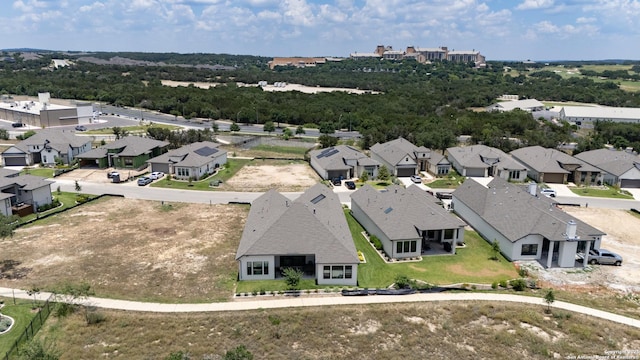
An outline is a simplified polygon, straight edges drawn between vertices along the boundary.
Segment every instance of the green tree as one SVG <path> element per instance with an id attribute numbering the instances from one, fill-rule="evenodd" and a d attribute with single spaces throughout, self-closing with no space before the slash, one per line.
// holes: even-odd
<path id="1" fill-rule="evenodd" d="M 364 183 L 367 181 L 368 181 L 369 176 L 367 172 L 365 171 L 360 175 L 359 180 Z"/>
<path id="2" fill-rule="evenodd" d="M 253 355 L 244 345 L 240 345 L 240 346 L 226 352 L 225 355 L 223 359 L 226 360 L 253 360 L 254 356 Z"/>
<path id="3" fill-rule="evenodd" d="M 230 126 L 230 131 L 232 132 L 236 132 L 240 131 L 240 126 L 235 122 L 233 122 Z"/>
<path id="4" fill-rule="evenodd" d="M 15 228 L 20 218 L 16 215 L 7 216 L 0 214 L 0 238 L 12 237 L 14 233 Z"/>
<path id="5" fill-rule="evenodd" d="M 264 125 L 263 127 L 263 131 L 268 132 L 269 134 L 274 131 L 275 131 L 275 126 L 273 122 L 271 121 L 267 121 Z"/>
<path id="6" fill-rule="evenodd" d="M 338 138 L 326 134 L 322 134 L 318 139 L 319 142 L 322 148 L 326 148 L 331 147 L 337 145 L 338 141 Z"/>
<path id="7" fill-rule="evenodd" d="M 330 122 L 321 122 L 319 128 L 319 132 L 322 134 L 331 134 L 335 133 L 335 129 L 334 125 Z"/>
<path id="8" fill-rule="evenodd" d="M 501 252 L 501 250 L 499 242 L 495 239 L 494 240 L 491 245 L 491 250 L 492 254 L 491 259 L 497 261 L 499 260 L 499 256 Z"/>
<path id="9" fill-rule="evenodd" d="M 287 267 L 282 270 L 285 282 L 289 290 L 299 290 L 300 286 L 300 282 L 303 276 L 303 272 L 298 269 Z"/>
<path id="10" fill-rule="evenodd" d="M 25 140 L 32 136 L 36 134 L 36 132 L 32 130 L 29 130 L 24 133 L 15 137 L 19 140 Z"/>
<path id="11" fill-rule="evenodd" d="M 41 293 L 40 292 L 40 288 L 34 285 L 31 288 L 26 291 L 29 296 L 33 296 L 33 307 L 34 309 L 37 308 L 37 294 Z"/>
<path id="12" fill-rule="evenodd" d="M 390 175 L 389 171 L 385 165 L 383 165 L 379 168 L 378 173 L 378 179 L 383 181 L 387 181 L 389 180 L 391 175 Z"/>
<path id="13" fill-rule="evenodd" d="M 544 299 L 547 304 L 547 312 L 550 312 L 551 310 L 550 308 L 551 306 L 555 300 L 555 295 L 553 291 L 553 289 L 549 289 L 545 295 Z"/>
<path id="14" fill-rule="evenodd" d="M 299 125 L 296 129 L 295 134 L 298 135 L 304 135 L 306 133 L 302 125 Z"/>
<path id="15" fill-rule="evenodd" d="M 119 139 L 123 138 L 129 135 L 128 131 L 120 127 L 116 126 L 112 128 L 112 131 L 115 136 L 116 136 L 116 140 Z"/>

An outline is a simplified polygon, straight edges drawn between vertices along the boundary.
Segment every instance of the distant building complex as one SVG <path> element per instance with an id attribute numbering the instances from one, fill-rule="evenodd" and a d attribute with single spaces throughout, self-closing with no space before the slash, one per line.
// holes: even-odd
<path id="1" fill-rule="evenodd" d="M 37 127 L 46 127 L 68 125 L 83 124 L 90 123 L 93 116 L 93 106 L 89 103 L 81 103 L 75 106 L 65 106 L 50 103 L 50 93 L 40 93 L 37 101 L 16 101 L 12 99 L 3 99 L 0 103 L 0 119 Z"/>
<path id="2" fill-rule="evenodd" d="M 377 58 L 388 60 L 414 59 L 418 62 L 425 63 L 436 61 L 465 62 L 465 63 L 472 62 L 478 66 L 484 66 L 486 59 L 480 52 L 475 50 L 467 51 L 460 51 L 450 50 L 446 47 L 430 48 L 423 48 L 410 46 L 404 51 L 395 50 L 390 46 L 378 45 L 373 53 L 354 53 L 350 54 L 350 58 L 354 59 Z"/>

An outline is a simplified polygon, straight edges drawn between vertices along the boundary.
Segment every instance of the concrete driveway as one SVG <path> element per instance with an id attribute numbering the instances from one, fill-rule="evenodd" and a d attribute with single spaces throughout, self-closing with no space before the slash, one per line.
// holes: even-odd
<path id="1" fill-rule="evenodd" d="M 580 196 L 572 192 L 567 185 L 563 184 L 546 184 L 548 187 L 556 191 L 556 196 L 559 197 L 580 197 Z"/>
<path id="2" fill-rule="evenodd" d="M 640 200 L 640 188 L 624 188 L 621 190 L 629 191 L 627 192 L 631 193 L 635 200 Z"/>

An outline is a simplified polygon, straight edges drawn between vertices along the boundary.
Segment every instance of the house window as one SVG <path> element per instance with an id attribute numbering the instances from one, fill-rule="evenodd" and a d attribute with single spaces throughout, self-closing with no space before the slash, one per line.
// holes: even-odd
<path id="1" fill-rule="evenodd" d="M 252 262 L 247 262 L 247 275 L 268 275 L 269 273 L 269 262 L 267 261 L 254 261 Z"/>
<path id="2" fill-rule="evenodd" d="M 537 255 L 538 245 L 539 244 L 523 244 L 521 250 L 521 255 Z"/>
<path id="3" fill-rule="evenodd" d="M 323 279 L 351 279 L 353 275 L 352 274 L 352 265 L 336 265 L 328 266 L 328 265 L 323 267 Z"/>
<path id="4" fill-rule="evenodd" d="M 518 170 L 513 170 L 509 172 L 509 180 L 514 179 L 519 179 L 520 177 L 520 171 Z"/>
<path id="5" fill-rule="evenodd" d="M 417 241 L 413 240 L 409 240 L 411 241 L 400 241 L 396 242 L 396 253 L 403 253 L 416 252 L 417 248 Z"/>
<path id="6" fill-rule="evenodd" d="M 448 174 L 449 170 L 449 168 L 445 166 L 439 166 L 437 170 L 437 174 L 439 175 Z"/>
<path id="7" fill-rule="evenodd" d="M 453 239 L 454 233 L 454 229 L 445 229 L 444 234 L 444 239 L 450 240 L 448 239 Z"/>
<path id="8" fill-rule="evenodd" d="M 131 158 L 124 158 L 124 162 L 125 166 L 133 166 L 133 159 Z"/>

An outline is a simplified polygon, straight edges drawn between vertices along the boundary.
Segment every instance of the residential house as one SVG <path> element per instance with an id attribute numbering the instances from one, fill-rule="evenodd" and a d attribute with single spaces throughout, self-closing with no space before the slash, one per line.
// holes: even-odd
<path id="1" fill-rule="evenodd" d="M 86 136 L 77 136 L 74 132 L 61 130 L 49 129 L 44 129 L 38 131 L 30 137 L 11 146 L 0 154 L 5 166 L 30 166 L 38 164 L 53 165 L 58 159 L 65 164 L 71 163 L 78 155 L 91 150 L 92 137 Z"/>
<path id="2" fill-rule="evenodd" d="M 510 260 L 536 260 L 547 267 L 575 267 L 578 253 L 588 253 L 587 249 L 599 249 L 603 232 L 562 211 L 551 198 L 541 195 L 536 184 L 531 182 L 528 186 L 515 185 L 500 178 L 494 178 L 486 187 L 473 179 L 468 179 L 453 193 L 452 206 L 455 212 L 489 242 L 497 241 L 504 256 Z M 588 260 L 584 260 L 584 266 Z"/>
<path id="3" fill-rule="evenodd" d="M 361 176 L 363 172 L 366 172 L 370 178 L 376 178 L 378 173 L 379 162 L 370 158 L 355 148 L 345 145 L 338 145 L 336 146 L 323 149 L 315 150 L 309 152 L 311 166 L 323 179 L 327 180 L 336 178 L 349 179 Z"/>
<path id="4" fill-rule="evenodd" d="M 400 138 L 383 143 L 377 143 L 371 147 L 371 157 L 387 167 L 391 174 L 398 177 L 405 177 L 417 174 L 420 171 L 427 171 L 436 175 L 445 175 L 449 173 L 450 169 L 450 164 L 444 155 L 423 146 L 418 147 L 405 139 L 401 137 Z"/>
<path id="5" fill-rule="evenodd" d="M 449 160 L 458 173 L 464 176 L 473 177 L 489 177 L 493 176 L 502 178 L 509 181 L 526 181 L 528 170 L 526 166 L 514 159 L 509 155 L 498 149 L 484 145 L 471 145 L 473 146 L 456 147 L 448 148 L 446 153 Z"/>
<path id="6" fill-rule="evenodd" d="M 219 144 L 214 142 L 204 141 L 186 145 L 153 158 L 147 161 L 151 166 L 151 171 L 154 172 L 158 171 L 170 174 L 177 179 L 181 179 L 185 180 L 190 179 L 198 180 L 211 174 L 224 165 L 227 161 L 227 151 L 219 148 Z"/>
<path id="7" fill-rule="evenodd" d="M 387 190 L 379 191 L 367 184 L 351 194 L 351 207 L 353 216 L 366 230 L 369 234 L 377 236 L 382 243 L 384 251 L 390 257 L 396 259 L 416 257 L 426 253 L 436 247 L 450 253 L 455 253 L 455 245 L 463 243 L 465 223 L 447 211 L 438 203 L 436 198 L 414 185 L 407 188 L 395 185 L 390 186 Z"/>
<path id="8" fill-rule="evenodd" d="M 54 182 L 47 180 L 43 177 L 31 175 L 19 175 L 19 172 L 6 169 L 0 169 L 0 213 L 6 216 L 17 214 L 21 216 L 35 212 L 39 206 L 50 204 L 52 200 L 50 185 Z"/>
<path id="9" fill-rule="evenodd" d="M 76 157 L 83 160 L 83 165 L 96 165 L 100 168 L 105 168 L 109 167 L 137 169 L 146 166 L 146 162 L 150 159 L 158 156 L 166 152 L 170 143 L 147 138 L 134 136 L 128 136 L 89 151 Z"/>
<path id="10" fill-rule="evenodd" d="M 640 156 L 631 151 L 617 150 L 613 149 L 600 149 L 583 152 L 575 155 L 576 158 L 585 162 L 602 170 L 602 182 L 611 185 L 618 186 L 624 188 L 640 188 Z"/>
<path id="11" fill-rule="evenodd" d="M 257 280 L 274 279 L 281 277 L 282 268 L 293 268 L 301 270 L 306 276 L 315 278 L 318 284 L 348 285 L 353 286 L 357 284 L 358 255 L 338 197 L 324 184 L 316 184 L 293 201 L 274 190 L 267 191 L 253 202 L 249 213 L 236 255 L 239 268 L 239 280 Z"/>
<path id="12" fill-rule="evenodd" d="M 497 111 L 499 112 L 512 111 L 517 109 L 529 112 L 540 111 L 545 110 L 545 105 L 541 102 L 535 99 L 524 99 L 522 100 L 516 100 L 499 102 L 492 105 L 485 109 L 489 112 L 493 112 Z"/>
<path id="13" fill-rule="evenodd" d="M 579 159 L 558 150 L 545 148 L 538 146 L 530 146 L 511 151 L 510 154 L 528 168 L 528 176 L 538 182 L 553 183 L 564 183 L 571 182 L 577 185 L 584 184 L 596 184 L 601 179 L 601 170 Z"/>

